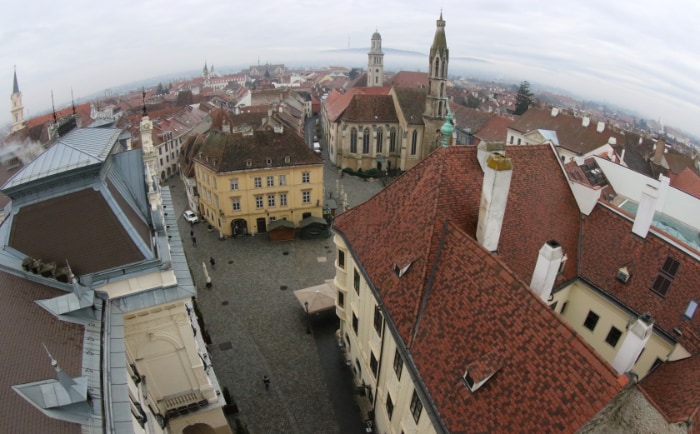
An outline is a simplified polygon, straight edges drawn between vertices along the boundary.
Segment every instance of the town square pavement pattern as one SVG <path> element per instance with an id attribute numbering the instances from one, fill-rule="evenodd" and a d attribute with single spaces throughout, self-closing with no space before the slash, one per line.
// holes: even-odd
<path id="1" fill-rule="evenodd" d="M 305 313 L 292 291 L 320 284 L 334 277 L 335 248 L 332 239 L 271 242 L 265 234 L 240 238 L 220 240 L 217 231 L 209 231 L 206 222 L 191 226 L 180 217 L 178 223 L 189 265 L 198 290 L 197 301 L 212 342 L 209 349 L 220 385 L 228 387 L 238 407 L 240 419 L 253 434 L 278 433 L 348 433 L 364 432 L 359 409 L 353 398 L 351 376 L 338 345 L 329 345 L 336 321 L 331 313 L 324 318 L 312 318 L 312 334 L 307 334 Z M 381 182 L 368 182 L 346 175 L 340 181 L 346 192 L 350 206 L 357 205 L 383 188 Z M 183 183 L 175 177 L 163 182 L 170 187 L 175 211 L 181 216 L 187 204 Z M 326 160 L 324 164 L 325 199 L 331 193 L 335 196 L 339 171 Z M 212 288 L 206 287 L 202 263 L 207 266 L 212 282 Z M 267 374 L 272 382 L 266 391 L 262 378 Z M 216 258 L 216 269 L 212 271 L 209 261 L 210 256 Z M 198 244 L 193 246 L 190 235 L 192 229 Z M 327 324 L 316 324 L 323 319 Z"/>

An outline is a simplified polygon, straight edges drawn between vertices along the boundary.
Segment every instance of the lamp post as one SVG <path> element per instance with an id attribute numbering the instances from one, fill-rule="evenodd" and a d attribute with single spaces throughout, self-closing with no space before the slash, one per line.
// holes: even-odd
<path id="1" fill-rule="evenodd" d="M 306 332 L 307 334 L 311 334 L 310 320 L 309 316 L 309 312 L 308 307 L 309 309 L 309 305 L 308 301 L 305 301 L 304 303 L 306 314 Z"/>

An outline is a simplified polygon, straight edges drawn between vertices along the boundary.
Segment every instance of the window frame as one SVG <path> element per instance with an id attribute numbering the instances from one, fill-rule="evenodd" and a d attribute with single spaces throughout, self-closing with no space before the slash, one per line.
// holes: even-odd
<path id="1" fill-rule="evenodd" d="M 594 332 L 599 320 L 600 320 L 600 316 L 598 314 L 591 310 L 590 309 L 584 321 L 583 326 L 584 327 L 592 332 Z"/>
<path id="2" fill-rule="evenodd" d="M 423 406 L 422 402 L 415 389 L 414 389 L 410 405 L 410 410 L 414 420 L 417 425 L 421 417 Z"/>
<path id="3" fill-rule="evenodd" d="M 398 347 L 395 351 L 395 354 L 393 364 L 393 368 L 397 378 L 400 382 L 404 363 L 403 359 L 398 349 Z"/>
<path id="4" fill-rule="evenodd" d="M 622 331 L 615 327 L 616 326 L 611 326 L 611 327 L 605 339 L 605 342 L 609 344 L 611 347 L 615 348 L 619 340 L 622 335 Z"/>

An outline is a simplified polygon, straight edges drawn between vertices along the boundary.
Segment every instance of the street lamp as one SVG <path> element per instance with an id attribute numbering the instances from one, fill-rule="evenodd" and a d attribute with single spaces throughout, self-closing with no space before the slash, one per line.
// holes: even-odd
<path id="1" fill-rule="evenodd" d="M 304 303 L 306 314 L 306 332 L 307 334 L 311 334 L 310 320 L 309 316 L 309 312 L 308 307 L 309 309 L 309 305 L 308 301 L 305 301 Z"/>

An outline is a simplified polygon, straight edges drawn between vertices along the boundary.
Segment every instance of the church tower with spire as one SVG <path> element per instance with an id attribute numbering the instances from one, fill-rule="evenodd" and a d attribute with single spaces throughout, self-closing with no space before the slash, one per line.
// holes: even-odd
<path id="1" fill-rule="evenodd" d="M 368 54 L 368 61 L 367 84 L 368 87 L 383 87 L 383 80 L 384 76 L 383 67 L 383 59 L 384 55 L 381 48 L 381 36 L 376 30 L 371 39 L 371 48 Z"/>
<path id="2" fill-rule="evenodd" d="M 141 144 L 143 155 L 144 168 L 146 176 L 146 181 L 148 185 L 148 195 L 152 210 L 156 209 L 161 200 L 160 195 L 159 179 L 156 170 L 156 163 L 157 157 L 153 141 L 153 123 L 148 116 L 145 101 L 146 93 L 144 89 L 143 94 L 143 110 L 142 119 L 140 123 Z"/>
<path id="3" fill-rule="evenodd" d="M 11 132 L 13 133 L 20 130 L 24 128 L 25 125 L 24 120 L 24 116 L 22 100 L 22 95 L 19 89 L 16 71 L 16 67 L 14 73 L 13 92 L 11 98 L 11 105 L 12 127 Z"/>
<path id="4" fill-rule="evenodd" d="M 433 150 L 438 144 L 435 139 L 439 134 L 432 133 L 438 133 L 446 117 L 448 111 L 447 84 L 449 56 L 449 50 L 447 46 L 445 32 L 445 23 L 441 12 L 440 17 L 437 21 L 437 27 L 432 45 L 430 50 L 428 74 L 429 86 L 428 93 L 425 104 L 425 110 L 423 115 L 427 142 L 429 146 L 428 152 Z"/>

